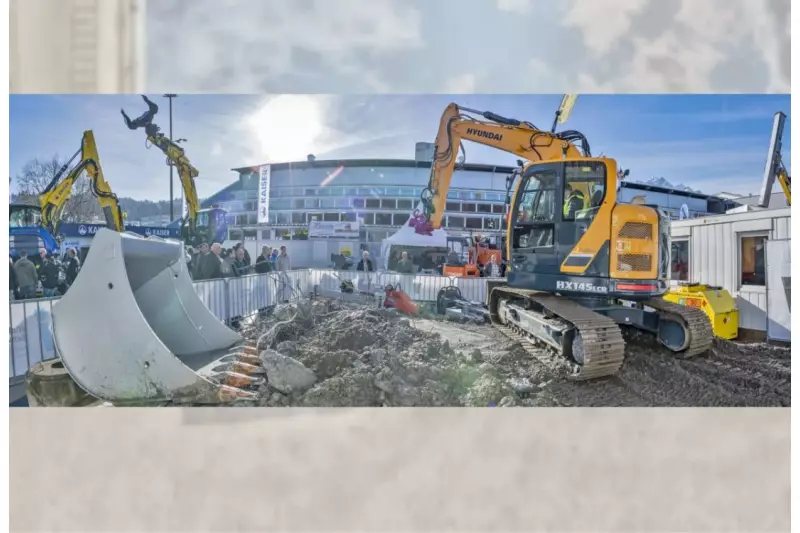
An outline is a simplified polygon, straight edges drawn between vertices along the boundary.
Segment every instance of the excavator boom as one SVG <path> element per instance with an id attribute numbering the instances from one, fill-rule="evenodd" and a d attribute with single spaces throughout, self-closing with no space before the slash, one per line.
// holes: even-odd
<path id="1" fill-rule="evenodd" d="M 82 138 L 81 147 L 66 164 L 62 166 L 45 189 L 39 196 L 39 200 L 42 211 L 42 224 L 51 234 L 55 235 L 62 217 L 64 208 L 70 199 L 73 187 L 84 171 L 89 176 L 92 193 L 97 199 L 103 211 L 107 227 L 118 232 L 124 231 L 124 217 L 117 197 L 112 191 L 104 176 L 99 159 L 99 155 L 92 130 L 86 130 Z M 78 163 L 69 171 L 70 165 L 78 158 Z"/>
<path id="2" fill-rule="evenodd" d="M 429 182 L 421 197 L 423 210 L 413 222 L 417 233 L 428 234 L 441 227 L 446 202 L 459 150 L 463 150 L 462 141 L 467 140 L 514 154 L 529 161 L 541 161 L 568 158 L 589 157 L 591 153 L 587 139 L 578 131 L 565 131 L 557 133 L 540 129 L 530 123 L 501 116 L 491 112 L 484 112 L 461 107 L 451 102 L 442 114 L 435 142 L 435 150 Z M 469 114 L 480 115 L 482 119 L 475 118 Z"/>
<path id="3" fill-rule="evenodd" d="M 121 109 L 121 113 L 129 129 L 134 130 L 143 128 L 147 136 L 147 141 L 162 151 L 170 163 L 176 167 L 181 182 L 188 211 L 186 221 L 190 237 L 195 235 L 197 228 L 197 220 L 200 204 L 194 180 L 199 176 L 199 171 L 191 163 L 184 150 L 178 143 L 167 137 L 153 121 L 158 111 L 158 106 L 144 95 L 141 96 L 148 106 L 148 110 L 136 119 L 132 119 Z"/>

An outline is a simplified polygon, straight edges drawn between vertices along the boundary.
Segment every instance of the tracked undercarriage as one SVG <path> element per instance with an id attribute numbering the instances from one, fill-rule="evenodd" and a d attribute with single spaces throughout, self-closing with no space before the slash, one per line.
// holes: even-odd
<path id="1" fill-rule="evenodd" d="M 662 345 L 674 353 L 676 357 L 690 358 L 709 351 L 713 340 L 713 333 L 709 319 L 700 309 L 682 306 L 658 299 L 649 300 L 632 305 L 615 302 L 592 300 L 576 300 L 549 293 L 506 287 L 494 287 L 490 293 L 489 308 L 492 323 L 505 334 L 533 352 L 533 345 L 544 345 L 574 366 L 569 378 L 581 381 L 617 374 L 624 361 L 626 345 L 619 324 L 629 325 L 654 334 Z"/>

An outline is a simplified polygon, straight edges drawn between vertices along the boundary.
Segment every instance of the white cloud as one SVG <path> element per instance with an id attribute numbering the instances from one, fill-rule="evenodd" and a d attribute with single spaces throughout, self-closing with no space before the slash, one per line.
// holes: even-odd
<path id="1" fill-rule="evenodd" d="M 581 30 L 584 42 L 590 54 L 595 57 L 604 55 L 615 45 L 619 43 L 624 35 L 630 30 L 632 17 L 635 13 L 642 11 L 648 0 L 575 0 L 563 18 L 562 24 L 567 27 L 575 27 Z"/>
<path id="2" fill-rule="evenodd" d="M 194 0 L 177 4 L 168 0 L 150 4 L 156 12 L 149 19 L 149 40 L 160 44 L 150 55 L 157 60 L 151 64 L 151 83 L 175 91 L 183 91 L 212 86 L 216 92 L 259 92 L 266 78 L 284 76 L 313 71 L 321 65 L 351 72 L 358 55 L 378 56 L 420 47 L 422 43 L 420 15 L 415 9 L 404 6 L 400 0 L 365 1 L 353 0 L 260 0 L 256 2 L 249 0 Z M 372 73 L 372 86 L 379 87 L 382 83 L 378 74 Z M 158 17 L 159 10 L 173 10 L 169 17 Z M 167 47 L 170 51 L 169 57 L 159 57 Z M 174 68 L 177 64 L 182 72 L 177 77 Z M 170 58 L 180 59 L 174 64 Z"/>
<path id="3" fill-rule="evenodd" d="M 530 13 L 533 7 L 533 3 L 532 0 L 496 0 L 497 8 L 502 11 L 524 14 Z"/>
<path id="4" fill-rule="evenodd" d="M 451 94 L 455 94 L 474 93 L 477 86 L 478 77 L 474 74 L 463 74 L 447 80 L 444 89 L 444 93 Z"/>

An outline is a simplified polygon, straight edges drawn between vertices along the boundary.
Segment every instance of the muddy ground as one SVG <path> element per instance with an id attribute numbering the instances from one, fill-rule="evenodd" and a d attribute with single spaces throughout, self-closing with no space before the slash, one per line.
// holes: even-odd
<path id="1" fill-rule="evenodd" d="M 763 345 L 717 342 L 710 354 L 690 360 L 678 360 L 649 338 L 635 331 L 625 331 L 628 345 L 626 362 L 617 376 L 582 383 L 570 382 L 564 378 L 564 364 L 543 350 L 535 357 L 489 325 L 461 324 L 435 319 L 410 319 L 390 311 L 331 300 L 319 300 L 281 306 L 243 330 L 250 339 L 260 338 L 262 361 L 267 369 L 268 384 L 261 387 L 260 405 L 275 406 L 790 406 L 790 349 Z"/>

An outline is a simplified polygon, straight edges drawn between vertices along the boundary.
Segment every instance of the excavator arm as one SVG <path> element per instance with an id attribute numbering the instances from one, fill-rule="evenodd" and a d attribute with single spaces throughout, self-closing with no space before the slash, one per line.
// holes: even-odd
<path id="1" fill-rule="evenodd" d="M 435 142 L 435 149 L 428 186 L 421 195 L 422 212 L 416 211 L 411 223 L 417 233 L 428 235 L 441 227 L 446 202 L 459 150 L 463 150 L 462 141 L 467 140 L 508 152 L 530 161 L 538 161 L 591 156 L 589 144 L 584 135 L 576 131 L 563 131 L 555 134 L 555 122 L 552 131 L 541 130 L 531 123 L 501 116 L 491 112 L 484 112 L 460 107 L 452 102 L 442 114 Z M 482 116 L 480 120 L 466 113 Z M 556 122 L 560 120 L 558 110 Z"/>
<path id="2" fill-rule="evenodd" d="M 777 172 L 776 177 L 786 198 L 788 206 L 791 206 L 791 178 L 787 170 L 781 161 Z"/>
<path id="3" fill-rule="evenodd" d="M 176 167 L 184 193 L 188 213 L 186 222 L 188 226 L 188 230 L 190 237 L 196 232 L 197 215 L 200 209 L 200 204 L 194 180 L 199 175 L 199 171 L 193 166 L 182 147 L 162 133 L 159 126 L 153 122 L 154 118 L 158 111 L 158 106 L 144 95 L 141 96 L 148 105 L 148 110 L 136 119 L 130 119 L 123 109 L 121 112 L 129 129 L 133 130 L 144 128 L 148 143 L 155 146 L 165 154 L 170 163 Z"/>
<path id="4" fill-rule="evenodd" d="M 52 235 L 56 235 L 63 213 L 64 208 L 70 199 L 72 190 L 76 182 L 85 171 L 90 180 L 91 191 L 98 201 L 103 211 L 107 228 L 120 232 L 124 231 L 124 217 L 117 197 L 112 191 L 103 174 L 93 133 L 90 129 L 83 133 L 81 148 L 74 154 L 70 160 L 61 167 L 45 189 L 39 196 L 39 200 L 42 211 L 42 224 Z M 78 162 L 70 171 L 70 167 L 77 158 Z"/>

